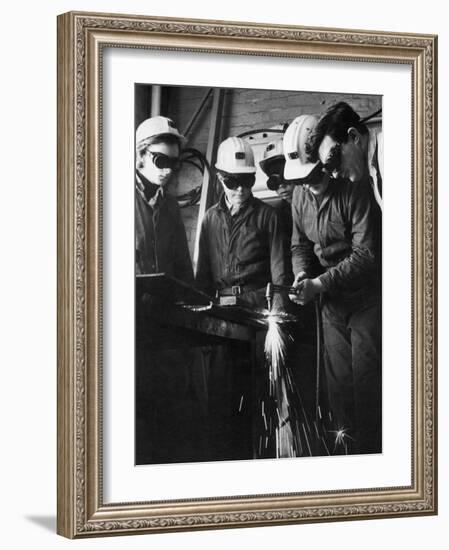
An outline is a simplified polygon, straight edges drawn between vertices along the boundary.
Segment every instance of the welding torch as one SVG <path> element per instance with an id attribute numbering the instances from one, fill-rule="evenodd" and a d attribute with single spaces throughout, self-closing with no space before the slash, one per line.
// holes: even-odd
<path id="1" fill-rule="evenodd" d="M 295 287 L 287 285 L 279 285 L 269 282 L 266 288 L 265 296 L 267 303 L 267 307 L 268 311 L 271 311 L 272 304 L 275 293 L 299 294 L 301 291 L 301 287 Z"/>

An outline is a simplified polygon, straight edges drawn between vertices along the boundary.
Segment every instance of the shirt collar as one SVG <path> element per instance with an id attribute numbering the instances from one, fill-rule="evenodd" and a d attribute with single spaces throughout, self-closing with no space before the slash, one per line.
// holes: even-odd
<path id="1" fill-rule="evenodd" d="M 151 182 L 140 172 L 136 170 L 136 186 L 138 190 L 147 203 L 150 203 L 150 201 L 153 201 L 160 197 L 164 197 L 164 188 Z"/>
<path id="2" fill-rule="evenodd" d="M 246 201 L 238 208 L 232 205 L 228 199 L 225 193 L 223 191 L 223 196 L 220 202 L 220 206 L 225 210 L 233 217 L 237 215 L 246 210 L 251 203 L 252 203 L 253 195 L 250 195 Z"/>

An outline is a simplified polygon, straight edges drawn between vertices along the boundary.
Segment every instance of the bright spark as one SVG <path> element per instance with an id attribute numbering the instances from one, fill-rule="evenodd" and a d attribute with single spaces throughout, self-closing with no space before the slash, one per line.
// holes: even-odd
<path id="1" fill-rule="evenodd" d="M 270 366 L 272 377 L 275 382 L 278 379 L 280 374 L 280 368 L 284 361 L 286 356 L 286 350 L 289 337 L 281 328 L 279 321 L 275 315 L 269 315 L 267 318 L 268 328 L 265 340 L 264 351 Z"/>
<path id="2" fill-rule="evenodd" d="M 269 383 L 269 397 L 267 402 L 261 401 L 261 413 L 263 421 L 260 428 L 265 430 L 265 448 L 267 448 L 269 439 L 276 457 L 286 457 L 303 456 L 305 450 L 312 457 L 312 451 L 306 427 L 302 422 L 303 438 L 300 432 L 300 426 L 296 412 L 290 400 L 297 397 L 291 377 L 289 366 L 286 362 L 289 343 L 293 338 L 283 326 L 291 320 L 286 313 L 273 312 L 267 314 L 265 320 L 267 327 L 264 349 L 266 358 L 267 376 Z M 308 428 L 307 418 L 303 418 L 306 423 Z M 303 446 L 303 439 L 308 448 Z M 259 455 L 261 453 L 259 441 Z"/>
<path id="3" fill-rule="evenodd" d="M 342 445 L 347 453 L 347 440 L 349 439 L 353 441 L 355 439 L 348 434 L 348 429 L 343 427 L 344 428 L 340 428 L 337 430 L 333 430 L 330 432 L 335 434 L 335 438 L 334 453 L 338 445 Z"/>
<path id="4" fill-rule="evenodd" d="M 241 412 L 243 401 L 244 397 L 242 394 L 241 397 L 239 407 L 239 412 Z"/>

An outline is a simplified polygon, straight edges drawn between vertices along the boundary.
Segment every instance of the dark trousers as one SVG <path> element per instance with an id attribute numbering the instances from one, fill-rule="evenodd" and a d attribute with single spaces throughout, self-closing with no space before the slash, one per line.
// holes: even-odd
<path id="1" fill-rule="evenodd" d="M 380 296 L 378 294 L 350 301 L 329 299 L 324 301 L 322 308 L 323 333 L 325 348 L 325 361 L 326 377 L 330 406 L 334 417 L 336 430 L 344 430 L 347 436 L 345 441 L 350 453 L 378 453 L 382 451 L 382 325 Z"/>
<path id="2" fill-rule="evenodd" d="M 209 432 L 208 442 L 209 450 L 209 460 L 231 460 L 248 459 L 253 457 L 252 426 L 252 383 L 251 350 L 249 344 L 243 343 L 236 343 L 220 346 L 214 346 L 211 351 L 208 384 Z"/>
<path id="3" fill-rule="evenodd" d="M 191 349 L 144 349 L 136 347 L 136 407 L 135 411 L 136 423 L 135 441 L 136 464 L 150 464 L 197 461 L 205 460 L 206 455 L 205 442 L 206 420 L 205 403 L 200 399 L 193 380 L 194 355 Z"/>

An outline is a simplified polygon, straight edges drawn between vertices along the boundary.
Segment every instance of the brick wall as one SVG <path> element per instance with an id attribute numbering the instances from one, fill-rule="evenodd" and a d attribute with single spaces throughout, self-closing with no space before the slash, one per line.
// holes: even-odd
<path id="1" fill-rule="evenodd" d="M 361 116 L 365 116 L 381 107 L 381 98 L 377 96 L 370 96 L 335 94 L 312 93 L 285 91 L 268 91 L 234 90 L 232 94 L 232 100 L 229 104 L 229 110 L 225 115 L 228 135 L 235 135 L 258 127 L 271 127 L 284 122 L 288 123 L 301 114 L 319 113 L 337 101 L 347 101 Z"/>

